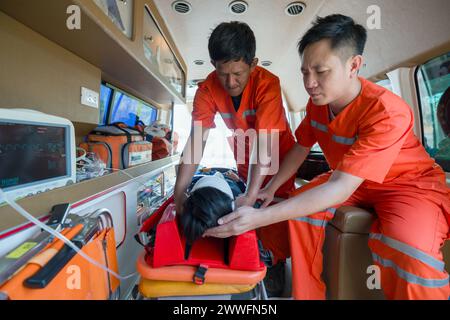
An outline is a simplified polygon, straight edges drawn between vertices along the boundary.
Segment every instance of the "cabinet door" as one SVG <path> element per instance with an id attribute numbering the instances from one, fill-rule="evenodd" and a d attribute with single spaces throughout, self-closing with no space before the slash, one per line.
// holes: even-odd
<path id="1" fill-rule="evenodd" d="M 184 97 L 185 95 L 185 74 L 171 49 L 154 20 L 148 8 L 145 7 L 143 31 L 143 46 L 146 59 L 155 66 L 155 69 L 159 72 L 160 76 L 170 83 L 174 89 Z"/>
<path id="2" fill-rule="evenodd" d="M 133 17 L 133 0 L 93 0 L 112 21 L 127 37 L 131 39 L 132 35 Z"/>

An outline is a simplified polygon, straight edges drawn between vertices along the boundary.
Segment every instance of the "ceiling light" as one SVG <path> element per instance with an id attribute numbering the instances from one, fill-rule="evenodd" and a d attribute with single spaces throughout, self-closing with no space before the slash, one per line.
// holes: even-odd
<path id="1" fill-rule="evenodd" d="M 180 0 L 172 3 L 172 6 L 173 10 L 180 14 L 189 14 L 192 8 L 191 4 L 186 1 L 182 1 Z"/>
<path id="2" fill-rule="evenodd" d="M 300 2 L 293 2 L 286 7 L 285 12 L 287 15 L 292 16 L 297 16 L 301 14 L 304 10 L 306 7 L 306 5 L 304 3 Z"/>
<path id="3" fill-rule="evenodd" d="M 200 66 L 204 65 L 205 61 L 203 60 L 196 60 L 195 59 L 194 64 Z"/>
<path id="4" fill-rule="evenodd" d="M 248 8 L 248 4 L 244 1 L 234 1 L 229 4 L 229 9 L 231 13 L 235 14 L 240 15 L 246 12 Z"/>

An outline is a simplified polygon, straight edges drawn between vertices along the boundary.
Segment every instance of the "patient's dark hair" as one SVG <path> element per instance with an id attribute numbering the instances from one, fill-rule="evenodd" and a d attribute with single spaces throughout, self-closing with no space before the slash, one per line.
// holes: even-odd
<path id="1" fill-rule="evenodd" d="M 188 243 L 191 244 L 196 240 L 201 237 L 204 232 L 208 229 L 217 226 L 217 222 L 219 218 L 232 212 L 232 205 L 233 199 L 223 192 L 213 187 L 204 187 L 193 191 L 184 203 L 183 213 L 180 217 L 180 223 Z"/>
<path id="2" fill-rule="evenodd" d="M 209 39 L 208 46 L 210 57 L 213 61 L 222 61 L 226 62 L 231 61 L 238 61 L 242 60 L 250 66 L 256 54 L 256 40 L 253 32 L 247 24 L 242 22 L 234 21 L 232 22 L 225 22 L 218 25 L 213 31 Z"/>
<path id="3" fill-rule="evenodd" d="M 331 50 L 344 49 L 350 49 L 342 58 L 348 59 L 351 55 L 363 55 L 364 50 L 367 39 L 367 31 L 362 25 L 356 24 L 354 20 L 350 17 L 338 14 L 335 14 L 324 17 L 318 17 L 311 27 L 302 38 L 298 44 L 298 50 L 300 55 L 302 56 L 307 46 L 325 39 L 329 39 L 331 42 Z"/>

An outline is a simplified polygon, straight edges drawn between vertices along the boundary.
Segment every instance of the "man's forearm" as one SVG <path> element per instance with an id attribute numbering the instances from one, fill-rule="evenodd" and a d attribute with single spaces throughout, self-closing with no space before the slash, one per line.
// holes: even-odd
<path id="1" fill-rule="evenodd" d="M 274 143 L 273 134 L 258 134 L 257 139 L 253 145 L 252 153 L 251 153 L 249 169 L 248 174 L 246 195 L 252 200 L 255 201 L 259 191 L 263 183 L 269 169 L 271 165 L 272 155 L 275 152 L 279 152 L 279 150 L 274 150 Z M 268 151 L 268 154 L 263 151 Z"/>
<path id="2" fill-rule="evenodd" d="M 263 210 L 263 225 L 267 225 L 287 220 L 291 220 L 319 212 L 322 212 L 329 208 L 334 207 L 346 201 L 359 187 L 364 182 L 363 178 L 335 170 L 326 183 L 319 185 L 300 194 Z"/>
<path id="3" fill-rule="evenodd" d="M 325 183 L 296 196 L 264 209 L 264 226 L 287 220 L 294 220 L 297 218 L 306 216 L 315 213 L 324 211 L 345 201 L 348 197 L 345 193 L 340 190 L 336 184 L 332 183 Z M 327 197 L 323 197 L 325 193 Z"/>
<path id="4" fill-rule="evenodd" d="M 184 194 L 190 183 L 194 174 L 195 173 L 202 158 L 204 149 L 206 144 L 206 140 L 209 134 L 209 129 L 193 126 L 189 137 L 183 152 L 177 174 L 177 177 L 174 192 L 174 199 L 177 206 L 177 211 L 181 210 L 181 207 L 184 200 Z"/>
<path id="5" fill-rule="evenodd" d="M 249 168 L 246 195 L 251 199 L 255 200 L 256 202 L 256 198 L 265 178 L 265 176 L 263 173 L 263 167 L 262 169 L 260 164 L 249 165 Z"/>
<path id="6" fill-rule="evenodd" d="M 185 193 L 187 188 L 191 182 L 193 176 L 197 169 L 198 165 L 199 164 L 192 164 L 180 163 L 178 170 L 176 184 L 175 183 L 174 194 L 174 200 L 176 201 L 181 198 L 182 198 L 184 193 Z"/>

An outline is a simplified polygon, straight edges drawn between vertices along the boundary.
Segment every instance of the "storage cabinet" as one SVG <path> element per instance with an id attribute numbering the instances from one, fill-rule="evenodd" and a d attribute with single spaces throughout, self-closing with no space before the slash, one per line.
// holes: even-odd
<path id="1" fill-rule="evenodd" d="M 93 0 L 111 20 L 127 37 L 131 39 L 133 30 L 133 10 L 134 0 Z"/>
<path id="2" fill-rule="evenodd" d="M 158 26 L 155 21 L 148 7 L 146 5 L 145 7 L 143 29 L 143 45 L 145 57 L 155 68 L 159 72 L 160 76 L 166 79 L 174 89 L 184 97 L 185 97 L 185 85 L 186 77 L 184 72 Z"/>
<path id="3" fill-rule="evenodd" d="M 74 84 L 70 83 L 70 88 L 61 88 L 55 85 L 55 91 L 61 96 L 73 95 L 77 103 L 61 103 L 57 101 L 60 105 L 80 106 L 79 98 L 81 86 L 97 91 L 102 80 L 121 88 L 128 89 L 136 96 L 157 106 L 167 107 L 175 103 L 185 103 L 185 65 L 152 0 L 41 0 L 37 1 L 21 0 L 0 0 L 0 11 L 39 34 L 51 42 L 78 57 L 80 61 L 86 62 L 95 70 L 96 82 L 95 87 L 86 81 L 87 77 L 64 71 L 62 75 L 73 75 L 78 81 Z M 76 116 L 70 115 L 69 120 L 90 123 L 98 122 L 98 110 L 83 106 L 83 113 L 73 107 Z M 67 8 L 74 5 L 81 9 L 81 27 L 78 31 L 66 28 L 67 19 L 71 16 L 67 13 Z M 45 105 L 44 101 L 53 106 L 55 99 L 46 96 L 34 103 L 30 103 L 26 105 Z M 95 117 L 81 118 L 76 115 L 85 113 L 96 113 Z M 40 97 L 45 91 L 37 87 L 39 81 L 33 82 Z M 28 37 L 22 36 L 16 39 L 21 43 L 27 43 Z M 46 60 L 53 59 L 53 51 L 48 50 Z M 143 50 L 143 41 L 145 41 L 150 49 Z M 50 71 L 40 74 L 53 76 Z M 68 81 L 59 81 L 62 85 Z M 76 71 L 81 69 L 74 65 Z M 21 82 L 29 82 L 27 78 Z M 148 59 L 143 53 L 147 53 Z M 5 82 L 9 79 L 5 76 Z"/>

